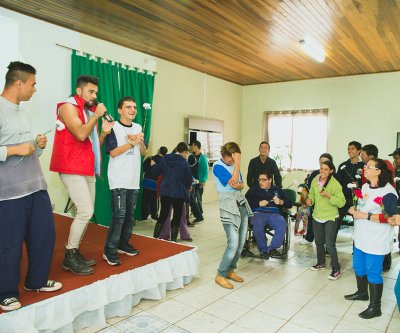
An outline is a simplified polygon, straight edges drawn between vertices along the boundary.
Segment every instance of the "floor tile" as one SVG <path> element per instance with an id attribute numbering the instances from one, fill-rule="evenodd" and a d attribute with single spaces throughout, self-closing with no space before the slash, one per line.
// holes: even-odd
<path id="1" fill-rule="evenodd" d="M 146 311 L 171 323 L 175 323 L 180 320 L 184 318 L 197 311 L 197 309 L 186 304 L 184 304 L 173 299 L 170 299 L 149 309 Z"/>
<path id="2" fill-rule="evenodd" d="M 116 328 L 126 333 L 156 333 L 161 331 L 171 325 L 170 323 L 147 312 L 143 311 L 113 325 Z"/>
<path id="3" fill-rule="evenodd" d="M 266 333 L 270 333 L 275 332 L 284 325 L 286 321 L 277 317 L 255 310 L 251 310 L 234 323 L 234 324 L 247 329 L 255 332 Z"/>
<path id="4" fill-rule="evenodd" d="M 184 329 L 192 333 L 214 333 L 219 332 L 229 325 L 229 322 L 216 317 L 206 313 L 202 311 L 199 311 L 195 313 L 176 323 L 175 325 Z"/>
<path id="5" fill-rule="evenodd" d="M 224 299 L 221 299 L 209 305 L 202 309 L 202 311 L 222 319 L 232 323 L 242 316 L 246 313 L 250 311 L 250 308 L 246 307 L 242 305 L 230 302 Z"/>
<path id="6" fill-rule="evenodd" d="M 303 308 L 289 321 L 294 324 L 299 324 L 306 327 L 317 331 L 323 333 L 328 333 L 332 331 L 340 319 L 337 317 L 316 311 Z"/>

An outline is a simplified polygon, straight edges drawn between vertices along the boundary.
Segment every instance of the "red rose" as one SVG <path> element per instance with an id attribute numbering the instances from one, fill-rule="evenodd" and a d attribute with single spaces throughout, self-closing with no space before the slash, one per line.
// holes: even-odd
<path id="1" fill-rule="evenodd" d="M 354 189 L 353 191 L 355 196 L 356 196 L 361 199 L 363 198 L 362 191 L 358 189 Z"/>

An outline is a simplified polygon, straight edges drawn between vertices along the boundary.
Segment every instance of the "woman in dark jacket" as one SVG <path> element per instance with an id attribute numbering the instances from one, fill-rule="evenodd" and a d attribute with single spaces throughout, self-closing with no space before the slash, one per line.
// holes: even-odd
<path id="1" fill-rule="evenodd" d="M 171 223 L 171 240 L 176 241 L 179 230 L 180 221 L 184 202 L 189 200 L 189 193 L 192 183 L 192 176 L 190 167 L 187 161 L 189 153 L 189 149 L 186 143 L 180 142 L 173 153 L 166 155 L 155 169 L 155 173 L 157 176 L 161 174 L 163 175 L 160 192 L 161 198 L 160 200 L 161 204 L 160 214 L 154 229 L 154 238 L 158 238 L 169 213 L 171 206 L 173 207 L 173 217 Z"/>

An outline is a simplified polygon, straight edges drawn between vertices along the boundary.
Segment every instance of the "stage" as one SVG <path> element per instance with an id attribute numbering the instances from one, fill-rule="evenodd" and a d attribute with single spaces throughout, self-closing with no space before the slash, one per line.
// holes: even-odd
<path id="1" fill-rule="evenodd" d="M 131 308 L 139 303 L 141 299 L 160 299 L 165 297 L 166 291 L 185 287 L 198 272 L 198 257 L 195 248 L 170 242 L 137 235 L 132 236 L 131 243 L 140 251 L 139 255 L 131 257 L 121 254 L 122 266 L 110 266 L 102 258 L 104 244 L 108 229 L 94 224 L 90 224 L 80 248 L 81 252 L 85 257 L 96 259 L 97 263 L 94 267 L 96 273 L 86 276 L 78 276 L 62 270 L 61 265 L 64 254 L 64 245 L 68 236 L 71 218 L 55 214 L 57 239 L 49 278 L 63 283 L 63 287 L 60 291 L 49 293 L 27 292 L 23 290 L 23 282 L 26 274 L 27 260 L 25 250 L 21 265 L 20 302 L 24 305 L 21 309 L 6 313 L 0 313 L 0 333 L 45 332 L 69 333 L 86 327 L 95 326 L 100 328 L 106 326 L 106 319 L 115 316 L 126 316 L 130 314 Z"/>

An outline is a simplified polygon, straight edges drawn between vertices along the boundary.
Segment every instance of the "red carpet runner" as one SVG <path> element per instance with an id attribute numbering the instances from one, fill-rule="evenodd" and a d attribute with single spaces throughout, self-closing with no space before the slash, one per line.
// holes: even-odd
<path id="1" fill-rule="evenodd" d="M 110 266 L 102 259 L 103 249 L 108 229 L 94 224 L 90 224 L 87 230 L 80 248 L 81 252 L 85 257 L 94 259 L 98 262 L 94 267 L 96 273 L 86 276 L 78 276 L 66 271 L 62 270 L 62 262 L 64 254 L 64 246 L 67 240 L 72 219 L 58 214 L 54 214 L 56 229 L 56 242 L 50 275 L 49 278 L 63 283 L 63 287 L 60 291 L 47 293 L 27 292 L 23 290 L 23 282 L 26 276 L 27 264 L 27 260 L 26 251 L 24 250 L 21 267 L 20 300 L 23 306 L 25 306 L 81 287 L 106 278 L 112 275 L 131 270 L 192 249 L 192 247 L 146 237 L 138 235 L 134 235 L 131 239 L 131 244 L 140 251 L 139 255 L 131 257 L 121 254 L 122 265 L 118 266 Z"/>

